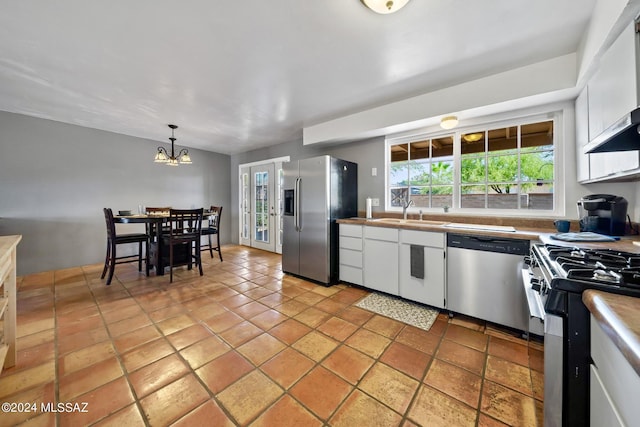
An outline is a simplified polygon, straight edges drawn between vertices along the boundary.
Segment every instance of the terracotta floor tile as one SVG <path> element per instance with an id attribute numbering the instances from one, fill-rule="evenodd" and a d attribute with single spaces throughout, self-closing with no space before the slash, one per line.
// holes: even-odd
<path id="1" fill-rule="evenodd" d="M 317 293 L 313 292 L 307 292 L 302 294 L 301 294 L 294 298 L 294 300 L 298 301 L 305 304 L 309 306 L 312 306 L 316 304 L 325 299 L 325 297 Z"/>
<path id="2" fill-rule="evenodd" d="M 357 326 L 338 317 L 330 317 L 327 321 L 320 325 L 317 329 L 327 335 L 339 341 L 343 341 L 359 328 Z"/>
<path id="3" fill-rule="evenodd" d="M 148 420 L 151 425 L 166 425 L 178 419 L 197 407 L 209 399 L 209 395 L 193 374 L 189 374 L 166 386 L 151 394 L 144 398 L 140 399 L 140 403 Z"/>
<path id="4" fill-rule="evenodd" d="M 463 403 L 448 396 L 430 387 L 424 385 L 419 388 L 417 397 L 412 404 L 408 414 L 409 419 L 420 425 L 425 425 L 437 427 L 448 427 L 452 426 L 461 427 L 467 426 L 471 427 L 475 426 L 477 412 Z"/>
<path id="5" fill-rule="evenodd" d="M 86 408 L 86 412 L 64 412 L 59 414 L 60 426 L 74 425 L 89 425 L 108 416 L 117 412 L 121 409 L 132 404 L 134 399 L 126 380 L 123 376 L 115 380 L 89 392 L 75 398 L 73 402 L 82 402 L 87 404 Z M 109 399 L 104 397 L 109 395 Z"/>
<path id="6" fill-rule="evenodd" d="M 21 337 L 17 339 L 16 347 L 18 351 L 26 349 L 35 346 L 51 342 L 55 342 L 55 329 L 50 329 L 43 331 L 30 335 Z M 104 332 L 107 337 L 105 329 L 100 329 L 100 331 Z"/>
<path id="7" fill-rule="evenodd" d="M 401 343 L 396 342 L 392 342 L 382 355 L 379 360 L 396 369 L 418 380 L 422 380 L 427 366 L 431 360 L 430 356 L 418 350 L 412 348 Z"/>
<path id="8" fill-rule="evenodd" d="M 228 387 L 216 396 L 219 400 L 238 423 L 244 425 L 255 418 L 265 409 L 278 399 L 283 393 L 282 389 L 272 381 L 264 374 L 258 370 L 255 370 L 250 373 Z"/>
<path id="9" fill-rule="evenodd" d="M 63 355 L 97 343 L 105 341 L 109 339 L 109 335 L 106 329 L 102 328 L 86 331 L 82 331 L 74 334 L 63 336 L 57 336 L 58 348 L 58 354 Z"/>
<path id="10" fill-rule="evenodd" d="M 484 332 L 485 328 L 485 322 L 475 318 L 463 315 L 457 314 L 452 318 L 451 317 L 450 323 L 454 325 L 458 325 L 468 329 L 480 332 Z"/>
<path id="11" fill-rule="evenodd" d="M 363 326 L 365 328 L 392 339 L 402 330 L 405 324 L 395 320 L 382 316 L 378 315 L 374 315 L 371 319 L 366 322 Z"/>
<path id="12" fill-rule="evenodd" d="M 172 427 L 212 426 L 219 427 L 232 427 L 235 425 L 220 408 L 215 401 L 209 400 L 178 420 L 176 423 L 172 424 Z"/>
<path id="13" fill-rule="evenodd" d="M 213 393 L 216 394 L 246 374 L 254 369 L 254 366 L 245 359 L 238 353 L 232 350 L 215 359 L 196 370 L 196 373 Z"/>
<path id="14" fill-rule="evenodd" d="M 250 321 L 259 327 L 266 331 L 281 323 L 289 318 L 276 310 L 270 309 L 251 318 Z"/>
<path id="15" fill-rule="evenodd" d="M 209 330 L 200 324 L 196 324 L 167 336 L 168 341 L 177 349 L 180 350 L 195 343 L 211 336 L 213 334 Z"/>
<path id="16" fill-rule="evenodd" d="M 395 339 L 396 341 L 404 344 L 418 350 L 430 355 L 434 354 L 436 348 L 440 342 L 442 336 L 432 333 L 431 331 L 427 331 L 411 326 L 406 326 L 398 335 Z"/>
<path id="17" fill-rule="evenodd" d="M 493 336 L 490 336 L 488 351 L 489 354 L 521 365 L 527 367 L 529 366 L 529 348 L 525 345 L 520 344 Z"/>
<path id="18" fill-rule="evenodd" d="M 165 336 L 169 335 L 191 326 L 195 324 L 195 321 L 188 314 L 183 314 L 178 316 L 169 318 L 155 324 L 162 332 Z"/>
<path id="19" fill-rule="evenodd" d="M 502 385 L 529 396 L 533 396 L 533 392 L 531 378 L 530 370 L 527 368 L 512 362 L 489 355 L 487 359 L 485 378 Z"/>
<path id="20" fill-rule="evenodd" d="M 358 388 L 400 413 L 405 413 L 420 383 L 414 379 L 382 363 L 376 363 L 369 371 L 358 385 Z"/>
<path id="21" fill-rule="evenodd" d="M 132 372 L 157 360 L 161 359 L 174 352 L 174 350 L 164 337 L 146 344 L 143 346 L 132 350 L 122 355 L 123 363 L 128 372 Z"/>
<path id="22" fill-rule="evenodd" d="M 531 369 L 539 372 L 544 373 L 544 352 L 533 348 L 529 347 L 529 365 Z"/>
<path id="23" fill-rule="evenodd" d="M 290 394 L 302 403 L 321 419 L 328 419 L 342 401 L 352 391 L 352 386 L 322 366 L 318 366 L 308 374 L 293 387 L 290 390 Z"/>
<path id="24" fill-rule="evenodd" d="M 311 307 L 294 316 L 294 318 L 310 327 L 314 328 L 322 323 L 330 317 L 331 315 L 323 311 L 313 307 Z"/>
<path id="25" fill-rule="evenodd" d="M 257 301 L 269 307 L 274 307 L 278 306 L 291 299 L 290 297 L 283 295 L 279 293 L 273 293 L 261 298 Z"/>
<path id="26" fill-rule="evenodd" d="M 338 342 L 316 331 L 312 331 L 294 343 L 292 347 L 299 351 L 313 360 L 317 362 L 321 360 L 334 350 L 338 346 Z"/>
<path id="27" fill-rule="evenodd" d="M 262 365 L 260 369 L 279 385 L 285 389 L 289 388 L 304 375 L 315 365 L 314 361 L 308 358 L 299 352 L 289 347 L 284 350 Z"/>
<path id="28" fill-rule="evenodd" d="M 483 352 L 478 351 L 471 348 L 446 339 L 443 339 L 436 353 L 436 358 L 450 363 L 468 370 L 477 375 L 482 375 L 485 363 L 486 354 Z"/>
<path id="29" fill-rule="evenodd" d="M 346 345 L 341 345 L 321 363 L 323 366 L 335 373 L 353 385 L 357 384 L 360 380 L 373 364 L 375 360 L 368 356 Z"/>
<path id="30" fill-rule="evenodd" d="M 55 322 L 53 318 L 46 319 L 38 320 L 27 322 L 23 321 L 20 319 L 18 319 L 18 324 L 20 324 L 20 328 L 17 329 L 17 336 L 20 337 L 26 336 L 46 330 L 53 329 L 55 325 Z"/>
<path id="31" fill-rule="evenodd" d="M 534 398 L 540 400 L 544 400 L 544 375 L 537 371 L 531 370 L 532 383 L 533 393 Z"/>
<path id="32" fill-rule="evenodd" d="M 214 359 L 230 350 L 229 346 L 216 336 L 212 336 L 194 344 L 181 350 L 180 353 L 190 365 L 192 369 L 195 369 Z"/>
<path id="33" fill-rule="evenodd" d="M 293 427 L 306 426 L 304 427 L 322 426 L 323 424 L 320 420 L 289 396 L 285 395 L 255 420 L 251 425 L 253 427 L 270 427 L 274 426 L 283 427 Z"/>
<path id="34" fill-rule="evenodd" d="M 105 418 L 101 421 L 92 425 L 96 427 L 112 427 L 135 426 L 140 426 L 144 425 L 144 419 L 138 408 L 134 403 Z"/>
<path id="35" fill-rule="evenodd" d="M 252 301 L 248 303 L 234 309 L 233 312 L 247 319 L 249 319 L 270 309 L 268 307 L 256 301 Z"/>
<path id="36" fill-rule="evenodd" d="M 145 313 L 144 312 L 141 307 L 132 300 L 131 299 L 132 304 L 118 310 L 109 311 L 105 312 L 102 309 L 102 314 L 105 322 L 108 324 L 114 323 L 126 319 L 130 319 Z"/>
<path id="37" fill-rule="evenodd" d="M 327 298 L 314 305 L 316 308 L 331 314 L 335 314 L 341 311 L 348 306 L 348 304 L 334 300 L 330 298 Z"/>
<path id="38" fill-rule="evenodd" d="M 312 329 L 294 319 L 289 319 L 276 326 L 269 331 L 269 333 L 289 345 L 293 344 L 296 341 L 306 334 Z"/>
<path id="39" fill-rule="evenodd" d="M 83 394 L 120 377 L 124 374 L 119 361 L 116 357 L 112 357 L 98 363 L 76 371 L 68 375 L 59 378 L 59 401 L 66 402 L 72 401 L 74 397 Z"/>
<path id="40" fill-rule="evenodd" d="M 535 427 L 537 423 L 536 420 L 536 409 L 534 399 L 490 381 L 485 381 L 483 387 L 481 403 L 481 411 L 509 425 L 515 425 L 529 427 Z"/>
<path id="41" fill-rule="evenodd" d="M 118 352 L 122 354 L 138 346 L 148 342 L 153 341 L 161 337 L 162 335 L 153 324 L 125 334 L 121 335 L 114 340 L 114 344 Z"/>
<path id="42" fill-rule="evenodd" d="M 237 347 L 263 333 L 263 330 L 248 321 L 244 321 L 219 334 L 223 339 L 233 347 Z"/>
<path id="43" fill-rule="evenodd" d="M 53 341 L 17 350 L 17 358 L 15 368 L 20 369 L 34 367 L 54 358 L 55 356 L 55 345 Z"/>
<path id="44" fill-rule="evenodd" d="M 481 332 L 476 331 L 457 325 L 451 324 L 447 329 L 444 337 L 458 343 L 475 349 L 484 352 L 487 347 L 488 336 Z"/>
<path id="45" fill-rule="evenodd" d="M 251 340 L 236 349 L 239 352 L 257 366 L 260 365 L 281 351 L 287 346 L 271 335 L 264 333 Z"/>
<path id="46" fill-rule="evenodd" d="M 94 364 L 111 357 L 115 356 L 116 351 L 110 341 L 104 341 L 67 354 L 63 356 L 59 359 L 59 364 L 58 368 L 60 373 L 64 375 Z"/>
<path id="47" fill-rule="evenodd" d="M 297 315 L 310 307 L 305 303 L 293 299 L 288 301 L 287 301 L 282 304 L 274 308 L 284 315 L 292 317 Z"/>
<path id="48" fill-rule="evenodd" d="M 478 427 L 509 427 L 505 424 L 495 419 L 490 417 L 484 413 L 480 413 L 479 415 L 478 422 Z M 540 427 L 544 426 L 542 425 L 544 424 L 539 424 Z"/>
<path id="49" fill-rule="evenodd" d="M 244 321 L 242 317 L 232 312 L 227 311 L 221 314 L 216 315 L 209 319 L 205 321 L 205 322 L 212 331 L 216 333 L 219 333 L 230 328 L 235 325 Z"/>
<path id="50" fill-rule="evenodd" d="M 245 304 L 249 303 L 253 301 L 252 299 L 242 294 L 238 294 L 220 301 L 218 302 L 223 306 L 228 308 L 232 308 L 239 307 Z"/>
<path id="51" fill-rule="evenodd" d="M 107 326 L 110 333 L 112 337 L 117 337 L 123 334 L 128 333 L 151 324 L 152 323 L 148 316 L 144 313 L 128 319 L 123 319 L 119 321 L 111 323 Z"/>
<path id="52" fill-rule="evenodd" d="M 187 374 L 189 370 L 187 365 L 175 353 L 171 355 L 147 365 L 136 371 L 129 374 L 129 381 L 134 389 L 138 398 L 143 397 L 156 390 L 170 383 Z"/>
<path id="53" fill-rule="evenodd" d="M 14 394 L 10 396 L 2 398 L 2 402 L 23 404 L 27 402 L 32 405 L 35 404 L 37 409 L 40 409 L 42 403 L 48 404 L 55 401 L 55 392 L 54 381 L 34 387 L 30 388 L 20 393 Z M 0 424 L 8 426 L 15 426 L 30 418 L 34 417 L 33 413 L 28 411 L 16 412 L 11 412 L 3 411 Z M 44 424 L 55 427 L 55 416 L 53 424 Z M 48 421 L 44 418 L 37 421 L 38 423 L 42 421 Z"/>
<path id="54" fill-rule="evenodd" d="M 360 326 L 367 322 L 372 316 L 373 318 L 374 313 L 354 306 L 349 306 L 338 314 L 339 317 L 356 325 Z"/>
<path id="55" fill-rule="evenodd" d="M 402 420 L 402 416 L 393 411 L 374 399 L 359 391 L 355 390 L 346 400 L 331 419 L 329 424 L 336 427 L 368 426 L 372 424 L 372 420 L 375 420 L 375 425 L 380 427 L 393 426 L 398 426 Z"/>
<path id="56" fill-rule="evenodd" d="M 387 338 L 368 330 L 360 329 L 348 338 L 345 342 L 348 345 L 376 359 L 382 354 L 391 341 Z"/>
<path id="57" fill-rule="evenodd" d="M 200 307 L 190 312 L 191 316 L 195 319 L 202 320 L 207 320 L 213 317 L 227 312 L 227 309 L 218 303 L 209 300 L 207 304 Z"/>
<path id="58" fill-rule="evenodd" d="M 424 380 L 424 382 L 433 388 L 443 392 L 475 409 L 478 407 L 482 382 L 482 377 L 448 363 L 435 359 L 430 367 Z"/>

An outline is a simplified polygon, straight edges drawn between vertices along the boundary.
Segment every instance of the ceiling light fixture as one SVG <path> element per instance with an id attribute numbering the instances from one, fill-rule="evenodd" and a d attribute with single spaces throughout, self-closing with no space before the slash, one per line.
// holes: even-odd
<path id="1" fill-rule="evenodd" d="M 458 118 L 455 116 L 447 116 L 443 118 L 442 117 L 440 125 L 443 129 L 448 129 L 446 130 L 453 129 L 458 123 Z"/>
<path id="2" fill-rule="evenodd" d="M 471 134 L 466 134 L 462 135 L 463 140 L 467 142 L 476 142 L 482 139 L 484 135 L 483 133 L 469 133 Z"/>
<path id="3" fill-rule="evenodd" d="M 178 127 L 177 125 L 169 124 L 168 127 L 172 129 L 172 135 L 169 139 L 171 142 L 171 156 L 164 147 L 158 147 L 158 150 L 154 159 L 154 162 L 159 163 L 164 163 L 170 166 L 178 166 L 178 164 L 192 164 L 189 154 L 187 149 L 181 149 L 176 157 L 175 155 L 174 144 L 176 140 L 174 136 L 174 132 Z"/>
<path id="4" fill-rule="evenodd" d="M 373 11 L 380 14 L 388 14 L 393 13 L 399 10 L 407 4 L 409 0 L 361 0 L 362 3 Z"/>

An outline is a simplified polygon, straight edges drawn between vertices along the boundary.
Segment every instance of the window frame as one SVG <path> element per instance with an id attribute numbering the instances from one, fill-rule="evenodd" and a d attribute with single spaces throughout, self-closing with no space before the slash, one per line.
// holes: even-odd
<path id="1" fill-rule="evenodd" d="M 553 217 L 564 216 L 565 210 L 564 196 L 565 192 L 565 183 L 562 165 L 564 164 L 564 152 L 562 138 L 565 134 L 563 121 L 564 111 L 556 106 L 554 109 L 530 114 L 513 114 L 509 116 L 505 115 L 499 119 L 479 118 L 471 125 L 450 130 L 444 130 L 434 127 L 393 135 L 388 135 L 385 139 L 384 149 L 385 171 L 385 190 L 384 199 L 385 210 L 391 212 L 403 212 L 401 207 L 391 206 L 390 193 L 390 147 L 393 145 L 423 140 L 453 136 L 453 162 L 454 166 L 453 189 L 453 205 L 447 211 L 465 215 L 504 216 L 525 217 Z M 553 151 L 554 155 L 553 210 L 531 209 L 520 208 L 512 209 L 480 208 L 461 208 L 461 138 L 463 134 L 485 132 L 495 129 L 519 126 L 546 121 L 553 121 Z M 425 213 L 445 213 L 442 207 L 435 208 L 410 206 L 407 212 L 414 213 L 421 211 Z M 518 146 L 518 153 L 522 147 Z"/>

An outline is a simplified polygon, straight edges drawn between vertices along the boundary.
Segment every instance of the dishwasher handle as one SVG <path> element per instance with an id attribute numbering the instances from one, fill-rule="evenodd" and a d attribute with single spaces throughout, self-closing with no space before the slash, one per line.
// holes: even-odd
<path id="1" fill-rule="evenodd" d="M 502 238 L 489 236 L 463 235 L 447 233 L 447 247 L 500 253 L 525 256 L 529 254 L 530 248 L 530 244 L 529 240 L 519 239 Z"/>

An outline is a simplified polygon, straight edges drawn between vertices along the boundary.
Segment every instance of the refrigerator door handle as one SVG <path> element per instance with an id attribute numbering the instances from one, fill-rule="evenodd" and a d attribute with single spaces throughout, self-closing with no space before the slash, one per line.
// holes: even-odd
<path id="1" fill-rule="evenodd" d="M 302 216 L 300 210 L 300 199 L 302 196 L 300 190 L 302 187 L 302 178 L 298 178 L 297 180 L 296 178 L 296 230 L 301 231 L 302 231 Z"/>

